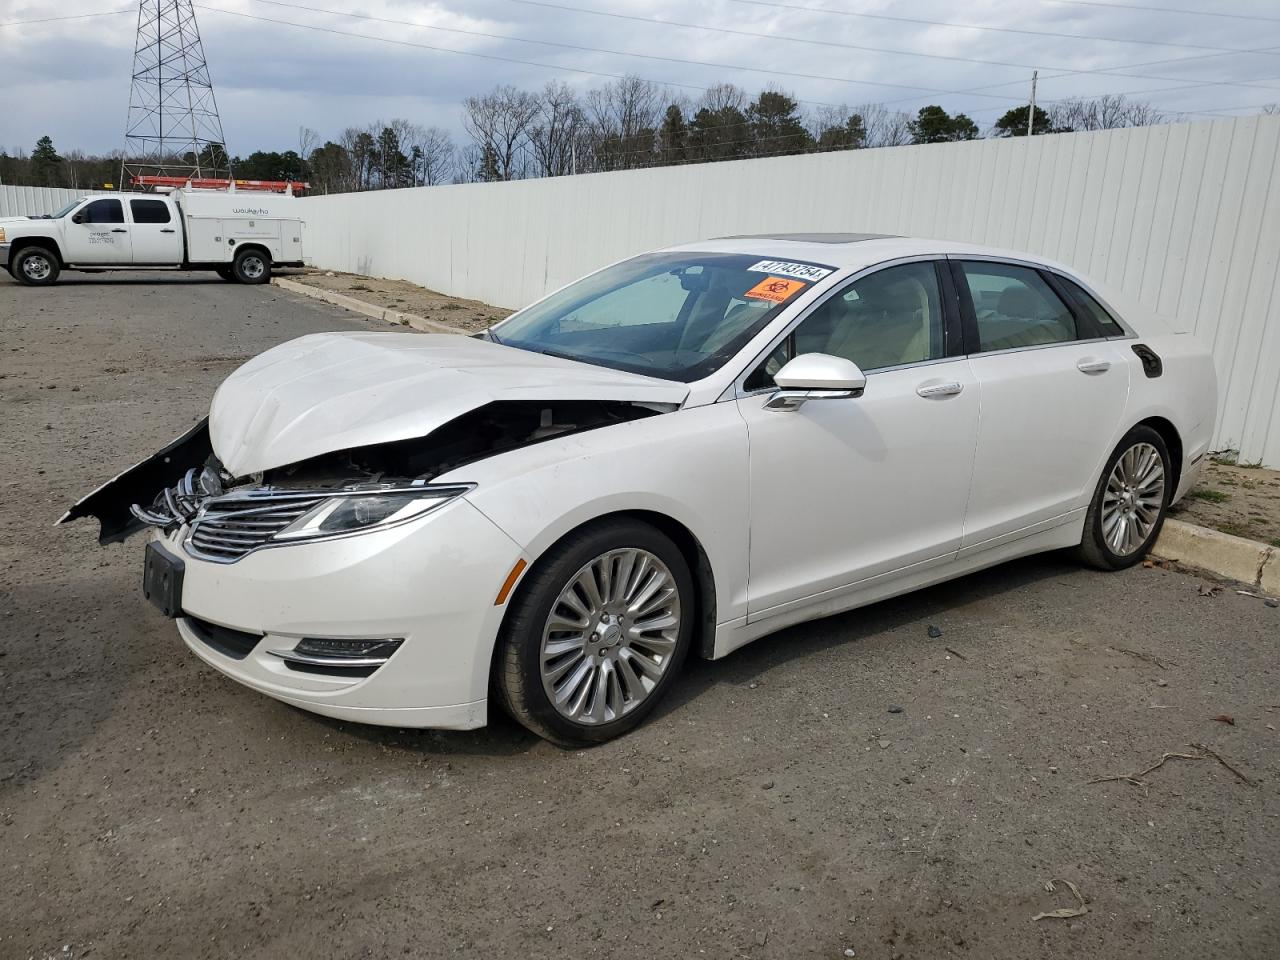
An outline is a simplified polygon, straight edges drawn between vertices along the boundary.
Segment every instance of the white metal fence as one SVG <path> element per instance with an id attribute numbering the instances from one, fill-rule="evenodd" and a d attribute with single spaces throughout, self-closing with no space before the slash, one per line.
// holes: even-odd
<path id="1" fill-rule="evenodd" d="M 308 252 L 319 266 L 374 276 L 404 278 L 450 294 L 515 308 L 607 262 L 659 246 L 717 236 L 774 231 L 865 231 L 945 238 L 1027 250 L 1063 261 L 1153 307 L 1212 346 L 1222 386 L 1216 446 L 1239 449 L 1242 461 L 1280 462 L 1280 117 L 1254 117 L 1101 132 L 843 152 L 490 184 L 456 185 L 308 198 Z"/>
<path id="2" fill-rule="evenodd" d="M 0 186 L 0 217 L 29 216 L 55 213 L 70 202 L 84 195 L 90 191 L 55 188 L 49 188 L 14 186 Z"/>

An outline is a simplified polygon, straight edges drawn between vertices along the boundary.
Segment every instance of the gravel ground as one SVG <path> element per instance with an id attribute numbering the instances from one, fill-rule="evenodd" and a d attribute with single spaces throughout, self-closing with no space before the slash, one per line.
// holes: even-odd
<path id="1" fill-rule="evenodd" d="M 1209 462 L 1196 488 L 1175 510 L 1174 515 L 1183 520 L 1280 547 L 1280 471 L 1253 466 L 1244 466 L 1219 459 Z"/>
<path id="2" fill-rule="evenodd" d="M 354 297 L 377 305 L 471 331 L 482 330 L 507 317 L 513 312 L 477 301 L 448 296 L 403 280 L 382 279 L 329 271 L 308 270 L 288 273 L 289 279 L 312 286 Z"/>
<path id="3" fill-rule="evenodd" d="M 139 593 L 140 542 L 98 549 L 91 523 L 50 529 L 69 501 L 151 452 L 201 415 L 216 384 L 243 358 L 306 331 L 379 327 L 279 290 L 168 276 L 74 276 L 46 291 L 0 282 L 0 684 L 0 957 L 510 957 L 923 958 L 1272 958 L 1280 928 L 1279 610 L 1160 566 L 1098 575 L 1055 555 L 1012 564 L 847 615 L 788 630 L 715 663 L 693 662 L 665 707 L 635 735 L 588 751 L 560 751 L 499 718 L 488 729 L 461 734 L 362 727 L 303 714 L 237 686 L 199 663 Z M 1192 742 L 1208 745 L 1251 782 L 1211 759 L 1171 759 L 1136 783 L 1090 779 L 1144 770 L 1167 752 L 1199 754 Z M 1089 907 L 1083 916 L 1034 920 L 1036 913 L 1076 906 L 1069 888 L 1051 878 L 1074 882 Z"/>

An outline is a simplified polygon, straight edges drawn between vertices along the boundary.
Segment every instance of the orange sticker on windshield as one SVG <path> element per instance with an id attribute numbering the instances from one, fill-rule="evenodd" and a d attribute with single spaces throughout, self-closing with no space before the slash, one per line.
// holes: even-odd
<path id="1" fill-rule="evenodd" d="M 766 300 L 776 303 L 782 303 L 803 289 L 808 284 L 799 280 L 769 276 L 744 294 L 746 298 Z"/>

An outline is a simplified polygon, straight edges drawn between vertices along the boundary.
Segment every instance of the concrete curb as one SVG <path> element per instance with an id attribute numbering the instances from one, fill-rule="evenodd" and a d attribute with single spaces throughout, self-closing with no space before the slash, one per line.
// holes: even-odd
<path id="1" fill-rule="evenodd" d="M 383 307 L 355 298 L 281 277 L 274 277 L 271 282 L 285 290 L 342 307 L 365 316 L 399 325 L 406 325 L 421 332 L 452 334 L 470 336 L 472 331 L 427 319 L 419 316 Z"/>
<path id="2" fill-rule="evenodd" d="M 1194 567 L 1223 578 L 1238 581 L 1260 589 L 1267 594 L 1280 595 L 1280 550 L 1262 543 L 1182 521 L 1167 519 L 1152 550 L 1153 555 Z"/>

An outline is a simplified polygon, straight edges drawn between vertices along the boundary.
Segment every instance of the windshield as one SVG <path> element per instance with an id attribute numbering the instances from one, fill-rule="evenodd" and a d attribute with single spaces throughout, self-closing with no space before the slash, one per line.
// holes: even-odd
<path id="1" fill-rule="evenodd" d="M 81 203 L 83 198 L 80 198 L 73 201 L 57 212 L 49 216 L 52 218 L 56 219 L 64 217 L 74 209 Z"/>
<path id="2" fill-rule="evenodd" d="M 494 328 L 495 339 L 510 346 L 660 378 L 689 382 L 707 376 L 726 363 L 792 299 L 833 272 L 831 267 L 734 254 L 677 252 L 642 255 L 592 274 L 521 312 Z"/>

